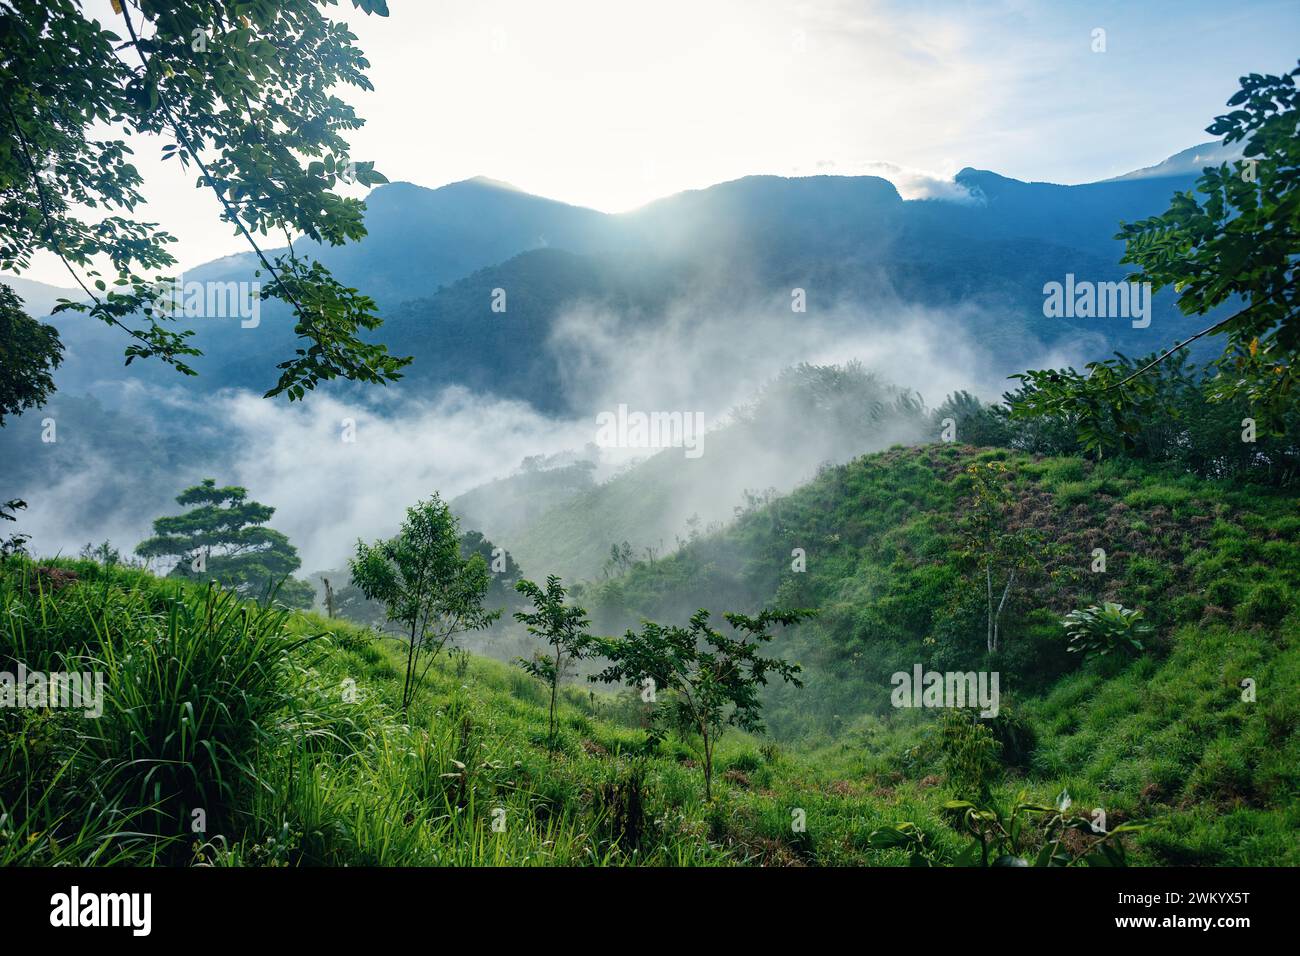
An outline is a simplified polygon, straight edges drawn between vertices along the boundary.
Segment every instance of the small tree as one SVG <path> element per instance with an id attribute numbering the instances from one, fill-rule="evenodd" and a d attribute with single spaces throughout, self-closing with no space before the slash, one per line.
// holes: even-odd
<path id="1" fill-rule="evenodd" d="M 622 544 L 614 543 L 610 546 L 609 557 L 603 565 L 602 573 L 605 578 L 616 576 L 629 570 L 635 562 L 631 543 L 625 540 Z"/>
<path id="2" fill-rule="evenodd" d="M 30 539 L 30 535 L 17 533 L 4 538 L 0 538 L 0 561 L 14 555 L 26 554 L 26 544 Z M 0 520 L 13 522 L 17 521 L 17 512 L 27 507 L 26 501 L 19 499 L 11 499 L 0 504 Z"/>
<path id="3" fill-rule="evenodd" d="M 977 562 L 983 573 L 987 603 L 987 621 L 986 646 L 989 653 L 996 653 L 999 647 L 1000 623 L 1018 575 L 1033 566 L 1036 538 L 1031 531 L 1011 529 L 1008 520 L 1013 498 L 1009 483 L 1010 474 L 1004 463 L 993 461 L 970 466 L 967 471 L 973 482 L 973 507 L 962 524 L 961 531 L 964 542 L 964 556 Z M 994 579 L 1002 581 L 1000 599 Z"/>
<path id="4" fill-rule="evenodd" d="M 353 583 L 368 600 L 383 602 L 388 620 L 400 624 L 410 637 L 401 705 L 404 713 L 409 709 L 415 688 L 442 649 L 456 634 L 486 628 L 501 615 L 482 608 L 490 583 L 489 568 L 481 555 L 461 556 L 457 520 L 438 494 L 409 508 L 398 536 L 369 545 L 358 540 L 356 556 L 350 562 Z"/>
<path id="5" fill-rule="evenodd" d="M 931 434 L 938 437 L 942 434 L 944 420 L 951 419 L 956 425 L 956 442 L 978 446 L 1008 446 L 1011 434 L 1007 421 L 1007 412 L 995 405 L 987 405 L 976 396 L 962 389 L 950 394 L 932 414 Z"/>
<path id="6" fill-rule="evenodd" d="M 250 597 L 278 586 L 279 599 L 298 608 L 310 606 L 314 593 L 310 585 L 289 577 L 301 564 L 297 551 L 284 534 L 264 526 L 276 509 L 247 499 L 247 490 L 239 486 L 217 487 L 213 479 L 205 479 L 198 485 L 186 489 L 175 499 L 181 506 L 196 506 L 183 514 L 158 518 L 153 523 L 155 535 L 136 546 L 135 553 L 146 559 L 175 559 L 172 576 L 215 581 Z"/>
<path id="7" fill-rule="evenodd" d="M 685 628 L 644 621 L 640 632 L 629 629 L 622 639 L 596 639 L 601 654 L 613 663 L 593 679 L 674 692 L 666 706 L 655 707 L 655 722 L 667 721 L 671 727 L 700 735 L 706 800 L 710 800 L 714 750 L 727 725 L 754 732 L 764 731 L 758 691 L 771 673 L 800 688 L 799 665 L 758 654 L 762 646 L 772 640 L 771 628 L 775 625 L 790 626 L 813 615 L 807 610 L 764 610 L 756 618 L 737 613 L 723 614 L 737 636 L 727 636 L 709 625 L 709 611 L 699 609 Z"/>
<path id="8" fill-rule="evenodd" d="M 110 541 L 106 540 L 98 545 L 90 542 L 83 546 L 80 552 L 80 557 L 95 561 L 106 566 L 112 566 L 121 563 L 121 556 L 119 550 L 112 545 Z"/>
<path id="9" fill-rule="evenodd" d="M 548 724 L 548 741 L 553 745 L 555 740 L 558 685 L 566 667 L 572 662 L 587 657 L 594 639 L 585 631 L 589 623 L 585 609 L 565 604 L 566 591 L 556 575 L 547 577 L 545 590 L 526 578 L 517 582 L 516 590 L 531 599 L 535 612 L 515 612 L 514 618 L 526 626 L 529 633 L 546 641 L 552 649 L 546 654 L 537 654 L 532 660 L 520 658 L 516 661 L 525 671 L 547 683 L 550 693 Z"/>

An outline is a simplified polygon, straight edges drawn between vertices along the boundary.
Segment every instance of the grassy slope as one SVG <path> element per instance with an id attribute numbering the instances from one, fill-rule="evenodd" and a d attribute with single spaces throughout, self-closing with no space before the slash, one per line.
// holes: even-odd
<path id="1" fill-rule="evenodd" d="M 870 830 L 896 812 L 922 813 L 923 802 L 907 798 L 891 808 L 864 793 L 840 793 L 831 776 L 795 756 L 732 732 L 718 749 L 719 801 L 707 808 L 689 747 L 673 741 L 646 757 L 635 701 L 566 689 L 558 752 L 546 752 L 544 695 L 538 683 L 501 663 L 480 658 L 448 659 L 432 670 L 406 723 L 396 717 L 402 662 L 401 649 L 351 625 L 308 614 L 266 612 L 139 572 L 102 569 L 87 561 L 60 561 L 81 579 L 50 594 L 26 565 L 0 578 L 6 621 L 5 641 L 34 671 L 105 669 L 109 689 L 104 718 L 92 722 L 65 711 L 1 710 L 6 747 L 0 753 L 0 800 L 8 816 L 0 834 L 0 864 L 205 862 L 220 865 L 571 865 L 625 863 L 697 865 L 767 862 L 902 862 L 898 852 L 861 850 Z M 636 775 L 643 809 L 640 839 L 619 822 Z M 272 653 L 243 658 L 251 631 L 279 636 Z M 808 810 L 809 831 L 794 838 L 788 827 L 792 805 Z M 208 812 L 208 834 L 189 833 L 195 806 Z M 505 830 L 492 829 L 496 808 L 504 809 Z M 200 699 L 227 707 L 186 707 Z"/>
<path id="2" fill-rule="evenodd" d="M 1039 744 L 1001 783 L 1005 790 L 1023 784 L 1045 795 L 1067 788 L 1079 805 L 1104 806 L 1116 819 L 1170 817 L 1170 823 L 1141 838 L 1152 859 L 1174 862 L 1280 861 L 1300 858 L 1291 835 L 1300 819 L 1300 756 L 1296 594 L 1300 593 L 1300 520 L 1294 496 L 1180 476 L 1130 463 L 1096 465 L 1073 459 L 1034 459 L 1008 452 L 933 446 L 872 455 L 833 469 L 781 501 L 747 515 L 729 529 L 583 595 L 605 628 L 622 627 L 639 617 L 672 618 L 695 606 L 750 608 L 769 603 L 819 607 L 822 617 L 787 640 L 782 652 L 806 666 L 806 688 L 774 690 L 769 696 L 769 723 L 780 736 L 821 753 L 856 753 L 855 774 L 881 786 L 928 775 L 937 768 L 911 718 L 889 708 L 890 674 L 919 662 L 937 670 L 999 669 L 1005 710 L 1032 724 Z M 1016 475 L 1012 524 L 1043 533 L 1042 569 L 1025 581 L 1006 621 L 1002 652 L 989 659 L 983 649 L 982 590 L 957 558 L 957 528 L 971 489 L 965 466 L 1000 459 Z M 1065 611 L 1104 599 L 1143 609 L 1157 627 L 1157 640 L 1143 660 L 1103 669 L 1065 654 L 1060 618 Z M 798 546 L 807 552 L 807 573 L 790 571 L 790 552 Z M 1092 551 L 1107 550 L 1107 573 L 1091 573 Z M 1257 702 L 1242 702 L 1240 680 L 1255 679 Z"/>
<path id="3" fill-rule="evenodd" d="M 868 835 L 881 824 L 915 820 L 943 856 L 965 843 L 945 822 L 942 803 L 961 794 L 945 777 L 926 714 L 882 711 L 869 696 L 826 731 L 820 710 L 832 677 L 837 685 L 872 656 L 872 630 L 891 622 L 897 660 L 931 647 L 958 660 L 937 595 L 954 586 L 946 545 L 969 451 L 929 449 L 870 456 L 829 472 L 782 503 L 778 517 L 761 511 L 695 546 L 715 558 L 706 587 L 718 609 L 762 584 L 832 598 L 821 621 L 792 640 L 810 671 L 807 726 L 794 720 L 791 702 L 775 699 L 772 711 L 799 742 L 773 746 L 734 732 L 724 738 L 719 755 L 720 798 L 708 808 L 689 747 L 674 740 L 645 757 L 637 701 L 570 688 L 565 693 L 560 750 L 546 753 L 544 698 L 537 683 L 502 664 L 477 658 L 435 666 L 406 724 L 397 719 L 400 651 L 349 625 L 309 615 L 266 612 L 131 571 L 107 571 L 87 562 L 58 562 L 82 579 L 50 595 L 25 565 L 0 577 L 0 646 L 35 670 L 105 670 L 111 700 L 98 722 L 56 712 L 2 710 L 0 863 L 78 861 L 328 864 L 903 863 L 901 851 L 867 849 Z M 1034 520 L 1062 520 L 1055 538 L 1118 518 L 1115 575 L 1100 591 L 1157 612 L 1165 637 L 1156 652 L 1111 674 L 1085 666 L 1015 698 L 1015 709 L 1034 726 L 1039 743 L 1023 767 L 1009 767 L 991 789 L 1004 802 L 1023 792 L 1043 802 L 1068 788 L 1081 812 L 1103 805 L 1112 821 L 1141 817 L 1161 821 L 1132 842 L 1135 862 L 1297 864 L 1297 738 L 1296 571 L 1294 502 L 1132 471 L 1018 461 Z M 1084 597 L 1092 579 L 1055 576 L 1050 568 L 1019 611 L 1007 644 L 1026 643 L 1059 608 Z M 788 555 L 786 533 L 809 540 L 809 572 L 795 583 L 763 562 L 724 561 L 730 542 L 770 540 Z M 648 602 L 691 569 L 686 554 L 636 572 L 617 587 Z M 1258 702 L 1240 702 L 1239 677 L 1256 678 Z M 197 805 L 209 815 L 205 837 L 188 832 Z M 1039 666 L 1052 656 L 1027 654 L 1009 668 Z M 1140 562 L 1147 547 L 1165 549 L 1155 567 Z M 807 832 L 790 828 L 794 809 L 806 811 Z M 504 808 L 505 832 L 492 830 L 495 809 Z M 124 830 L 162 836 L 158 838 L 105 835 Z M 1281 589 L 1282 604 L 1270 603 L 1267 588 Z"/>

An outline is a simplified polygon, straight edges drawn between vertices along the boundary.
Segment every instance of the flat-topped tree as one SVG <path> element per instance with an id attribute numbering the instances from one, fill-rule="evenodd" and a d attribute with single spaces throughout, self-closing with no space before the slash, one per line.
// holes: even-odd
<path id="1" fill-rule="evenodd" d="M 310 607 L 314 592 L 308 584 L 289 578 L 302 564 L 296 550 L 284 534 L 265 526 L 276 509 L 248 499 L 247 489 L 237 486 L 217 487 L 214 479 L 204 479 L 200 484 L 184 490 L 176 499 L 178 505 L 194 507 L 182 514 L 157 518 L 153 523 L 154 535 L 137 545 L 135 553 L 147 559 L 175 559 L 172 576 L 215 581 L 250 597 L 275 592 L 278 600 L 299 607 Z"/>

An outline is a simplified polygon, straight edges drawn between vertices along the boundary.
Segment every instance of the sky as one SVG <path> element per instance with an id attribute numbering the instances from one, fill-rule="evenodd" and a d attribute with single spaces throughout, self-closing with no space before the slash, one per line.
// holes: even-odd
<path id="1" fill-rule="evenodd" d="M 1150 2 L 890 0 L 389 0 L 389 18 L 367 17 L 344 0 L 326 11 L 347 18 L 371 64 L 374 91 L 346 93 L 368 124 L 352 135 L 353 157 L 373 161 L 388 178 L 435 187 L 482 174 L 544 196 L 613 213 L 663 196 L 752 174 L 877 174 L 895 180 L 906 197 L 908 184 L 942 182 L 967 165 L 1018 178 L 1065 183 L 1094 181 L 1146 166 L 1211 137 L 1203 131 L 1247 72 L 1280 72 L 1296 65 L 1300 7 L 1296 0 L 1154 0 Z M 171 249 L 184 269 L 246 248 L 219 220 L 216 199 L 194 186 L 193 174 L 159 160 L 160 140 L 132 140 L 150 203 L 141 213 L 180 239 Z M 58 260 L 42 255 L 26 276 L 63 287 L 72 283 Z M 107 0 L 86 0 L 85 10 L 105 22 L 115 19 Z"/>

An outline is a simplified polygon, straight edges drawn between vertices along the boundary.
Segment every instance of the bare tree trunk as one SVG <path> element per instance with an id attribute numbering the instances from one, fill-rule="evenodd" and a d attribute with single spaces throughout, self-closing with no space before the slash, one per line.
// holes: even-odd
<path id="1" fill-rule="evenodd" d="M 992 653 L 996 650 L 995 637 L 995 622 L 992 577 L 992 561 L 991 556 L 986 563 L 986 582 L 988 611 L 987 612 L 987 623 L 986 644 L 988 653 Z"/>
<path id="2" fill-rule="evenodd" d="M 706 802 L 711 802 L 712 751 L 707 730 L 702 733 L 703 740 L 704 758 L 704 767 L 706 798 Z"/>
<path id="3" fill-rule="evenodd" d="M 998 605 L 993 624 L 993 650 L 996 651 L 998 645 L 1000 618 L 1002 614 L 1015 579 L 1016 574 L 1013 569 L 1009 574 L 1002 596 Z"/>
<path id="4" fill-rule="evenodd" d="M 402 708 L 404 714 L 407 710 L 412 694 L 412 681 L 416 643 L 416 631 L 417 621 L 413 616 L 411 624 L 411 632 L 405 680 L 402 701 Z"/>
<path id="5" fill-rule="evenodd" d="M 555 670 L 551 684 L 551 691 L 549 717 L 549 745 L 554 748 L 556 728 L 556 707 L 558 687 L 561 670 L 561 650 L 557 647 Z"/>

